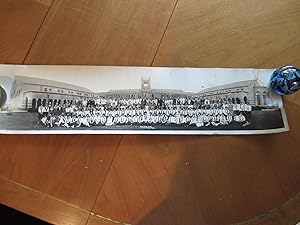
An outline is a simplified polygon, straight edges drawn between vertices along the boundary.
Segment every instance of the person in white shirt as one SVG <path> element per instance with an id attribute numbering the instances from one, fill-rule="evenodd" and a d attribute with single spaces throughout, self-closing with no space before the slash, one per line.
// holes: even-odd
<path id="1" fill-rule="evenodd" d="M 41 122 L 43 121 L 41 121 L 44 116 L 44 113 L 45 109 L 43 105 L 40 105 L 38 108 L 38 124 Z"/>
<path id="2" fill-rule="evenodd" d="M 252 121 L 252 106 L 249 104 L 245 104 L 245 112 L 244 112 L 246 124 L 245 122 L 242 126 L 245 126 L 243 127 L 250 125 Z"/>

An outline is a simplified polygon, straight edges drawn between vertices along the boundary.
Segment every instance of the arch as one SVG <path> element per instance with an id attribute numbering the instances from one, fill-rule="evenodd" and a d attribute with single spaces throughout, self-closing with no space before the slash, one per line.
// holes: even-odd
<path id="1" fill-rule="evenodd" d="M 47 100 L 45 99 L 44 98 L 42 102 L 43 106 L 46 106 Z"/>
<path id="2" fill-rule="evenodd" d="M 36 103 L 37 103 L 36 99 L 34 97 L 32 100 L 32 106 L 31 107 L 32 109 L 36 109 L 37 107 Z"/>
<path id="3" fill-rule="evenodd" d="M 263 105 L 267 105 L 267 95 L 265 94 L 263 94 L 262 98 L 263 96 L 263 103 L 262 101 Z"/>
<path id="4" fill-rule="evenodd" d="M 58 105 L 62 104 L 61 103 L 61 99 L 58 100 Z"/>
<path id="5" fill-rule="evenodd" d="M 267 105 L 268 103 L 268 96 L 267 92 L 264 91 L 262 97 L 262 101 L 263 105 Z"/>
<path id="6" fill-rule="evenodd" d="M 255 95 L 256 103 L 256 105 L 261 105 L 261 95 L 258 91 Z"/>
<path id="7" fill-rule="evenodd" d="M 243 101 L 244 99 L 244 103 L 248 103 L 248 101 L 247 96 L 244 96 Z"/>
<path id="8" fill-rule="evenodd" d="M 56 105 L 57 103 L 57 99 L 55 99 L 53 103 L 53 105 Z"/>
<path id="9" fill-rule="evenodd" d="M 54 100 L 50 99 L 49 98 L 48 105 L 51 105 L 52 106 L 53 101 Z"/>
<path id="10" fill-rule="evenodd" d="M 28 107 L 28 97 L 26 97 L 25 100 L 25 108 L 27 111 Z"/>
<path id="11" fill-rule="evenodd" d="M 42 105 L 42 100 L 40 99 L 38 99 L 37 104 L 37 108 Z"/>

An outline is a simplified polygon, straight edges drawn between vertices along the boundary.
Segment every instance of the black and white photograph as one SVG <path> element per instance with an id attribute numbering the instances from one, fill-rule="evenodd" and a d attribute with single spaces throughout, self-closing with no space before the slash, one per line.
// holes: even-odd
<path id="1" fill-rule="evenodd" d="M 3 90 L 1 96 L 5 101 L 2 105 L 0 112 L 0 133 L 43 134 L 259 134 L 283 132 L 288 130 L 288 125 L 281 97 L 273 92 L 269 87 L 270 76 L 274 70 L 268 69 L 173 68 L 161 67 L 121 67 L 99 66 L 68 66 L 0 65 L 0 85 Z"/>

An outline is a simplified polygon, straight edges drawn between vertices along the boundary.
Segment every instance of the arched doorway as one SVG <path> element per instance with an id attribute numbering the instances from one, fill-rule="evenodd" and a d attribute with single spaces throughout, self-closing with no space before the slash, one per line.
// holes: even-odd
<path id="1" fill-rule="evenodd" d="M 31 107 L 34 111 L 37 107 L 36 103 L 37 103 L 35 98 L 33 98 L 32 101 L 32 107 Z"/>
<path id="2" fill-rule="evenodd" d="M 263 105 L 267 105 L 267 94 L 265 93 L 264 92 L 262 98 L 263 96 Z"/>
<path id="3" fill-rule="evenodd" d="M 42 100 L 40 99 L 38 99 L 37 104 L 37 109 L 41 104 L 42 106 Z"/>
<path id="4" fill-rule="evenodd" d="M 53 105 L 56 105 L 57 103 L 57 99 L 55 99 Z"/>
<path id="5" fill-rule="evenodd" d="M 244 102 L 245 104 L 248 103 L 248 100 L 246 96 L 244 98 Z"/>
<path id="6" fill-rule="evenodd" d="M 43 106 L 46 106 L 47 100 L 45 99 L 44 98 L 42 102 Z"/>
<path id="7" fill-rule="evenodd" d="M 28 107 L 28 97 L 26 97 L 25 100 L 25 108 L 27 111 Z"/>
<path id="8" fill-rule="evenodd" d="M 50 99 L 49 98 L 48 105 L 51 105 L 52 106 L 53 101 L 54 100 Z"/>
<path id="9" fill-rule="evenodd" d="M 59 106 L 61 104 L 61 100 L 59 98 L 58 103 Z"/>
<path id="10" fill-rule="evenodd" d="M 256 93 L 255 97 L 256 95 L 256 105 L 261 105 L 261 94 L 260 93 Z"/>

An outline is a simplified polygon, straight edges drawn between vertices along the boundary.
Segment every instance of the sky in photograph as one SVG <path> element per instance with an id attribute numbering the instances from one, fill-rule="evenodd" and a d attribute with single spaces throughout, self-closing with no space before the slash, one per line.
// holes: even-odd
<path id="1" fill-rule="evenodd" d="M 197 92 L 215 86 L 246 80 L 252 80 L 258 77 L 261 82 L 268 86 L 270 76 L 274 70 L 238 69 L 210 69 L 188 68 L 165 68 L 133 67 L 118 67 L 84 66 L 24 66 L 0 65 L 0 84 L 8 89 L 11 84 L 9 80 L 13 80 L 15 75 L 34 77 L 68 83 L 87 88 L 95 92 L 105 92 L 114 89 L 139 89 L 141 86 L 141 81 L 142 77 L 151 78 L 151 89 L 177 89 L 189 92 Z"/>

